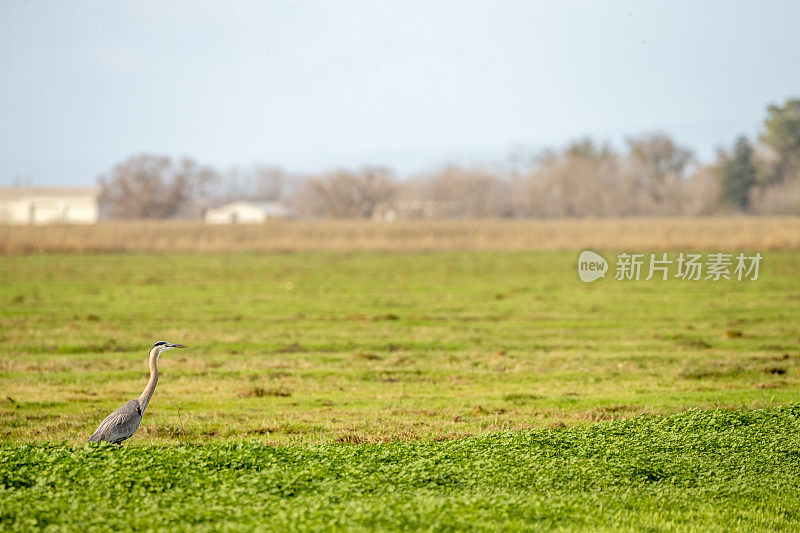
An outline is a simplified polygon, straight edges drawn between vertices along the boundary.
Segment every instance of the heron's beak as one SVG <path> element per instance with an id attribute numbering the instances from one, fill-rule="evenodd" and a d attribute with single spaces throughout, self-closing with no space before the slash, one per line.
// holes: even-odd
<path id="1" fill-rule="evenodd" d="M 170 344 L 169 346 L 172 348 L 185 348 L 189 347 L 187 345 L 179 344 Z"/>

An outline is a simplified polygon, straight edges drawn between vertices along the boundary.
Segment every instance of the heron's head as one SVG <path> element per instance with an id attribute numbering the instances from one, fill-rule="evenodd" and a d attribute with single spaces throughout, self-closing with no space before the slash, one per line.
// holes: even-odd
<path id="1" fill-rule="evenodd" d="M 155 351 L 155 353 L 160 354 L 161 352 L 177 348 L 185 348 L 188 346 L 181 344 L 175 344 L 165 341 L 157 341 L 154 345 L 151 352 Z"/>

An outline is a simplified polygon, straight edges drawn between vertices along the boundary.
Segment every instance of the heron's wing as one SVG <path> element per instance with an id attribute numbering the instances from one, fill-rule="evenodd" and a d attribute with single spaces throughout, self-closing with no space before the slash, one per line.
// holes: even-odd
<path id="1" fill-rule="evenodd" d="M 134 399 L 127 402 L 118 409 L 113 412 L 102 422 L 94 433 L 89 439 L 89 442 L 99 442 L 104 440 L 111 442 L 118 443 L 130 437 L 138 428 L 142 418 L 140 406 L 138 400 Z"/>

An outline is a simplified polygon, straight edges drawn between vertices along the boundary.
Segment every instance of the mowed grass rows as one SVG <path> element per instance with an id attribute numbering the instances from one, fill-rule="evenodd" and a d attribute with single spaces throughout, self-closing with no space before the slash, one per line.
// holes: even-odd
<path id="1" fill-rule="evenodd" d="M 147 379 L 146 353 L 154 341 L 162 339 L 189 344 L 192 349 L 166 353 L 160 363 L 162 378 L 139 432 L 127 444 L 212 442 L 243 439 L 272 443 L 363 443 L 418 439 L 445 440 L 503 430 L 578 425 L 651 413 L 668 414 L 692 408 L 758 408 L 800 401 L 800 253 L 766 252 L 758 281 L 614 281 L 612 275 L 591 285 L 579 282 L 576 270 L 577 251 L 506 252 L 325 252 L 197 254 L 70 254 L 6 256 L 0 262 L 0 438 L 4 442 L 83 442 L 109 412 L 140 393 Z M 599 250 L 612 260 L 617 252 Z"/>
<path id="2" fill-rule="evenodd" d="M 0 529 L 25 532 L 37 527 L 80 531 L 95 530 L 207 529 L 220 530 L 517 530 L 638 530 L 733 531 L 797 530 L 800 525 L 800 405 L 753 411 L 691 411 L 669 417 L 648 416 L 584 427 L 499 433 L 448 442 L 413 441 L 359 446 L 343 444 L 315 446 L 271 447 L 249 441 L 171 447 L 95 445 L 5 445 L 0 448 Z"/>

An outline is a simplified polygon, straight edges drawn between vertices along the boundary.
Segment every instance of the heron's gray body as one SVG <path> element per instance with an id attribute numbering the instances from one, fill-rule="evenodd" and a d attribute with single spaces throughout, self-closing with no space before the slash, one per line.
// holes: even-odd
<path id="1" fill-rule="evenodd" d="M 142 410 L 138 399 L 134 399 L 127 402 L 104 419 L 94 433 L 88 440 L 90 442 L 108 441 L 114 443 L 120 443 L 133 435 L 140 425 L 142 418 Z"/>
<path id="2" fill-rule="evenodd" d="M 138 428 L 145 412 L 154 393 L 159 376 L 157 365 L 159 356 L 163 351 L 175 348 L 185 348 L 185 345 L 169 343 L 165 341 L 159 341 L 152 348 L 149 355 L 150 378 L 141 395 L 136 399 L 130 400 L 106 417 L 88 440 L 90 442 L 106 441 L 118 444 L 132 436 Z"/>

